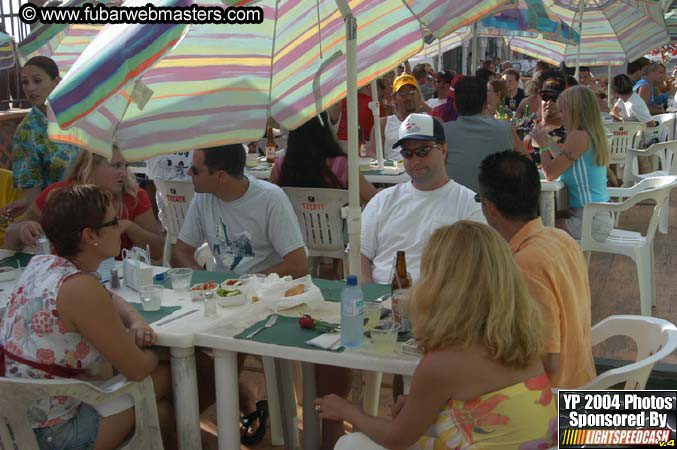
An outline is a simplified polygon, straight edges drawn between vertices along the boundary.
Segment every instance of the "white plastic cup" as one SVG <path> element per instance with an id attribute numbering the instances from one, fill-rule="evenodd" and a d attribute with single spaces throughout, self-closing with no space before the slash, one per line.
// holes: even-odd
<path id="1" fill-rule="evenodd" d="M 180 293 L 183 293 L 183 297 L 186 297 L 189 288 L 191 284 L 192 278 L 193 270 L 188 268 L 178 268 L 174 269 L 171 269 L 168 271 L 168 275 L 171 280 L 172 284 L 172 288 Z M 180 295 L 179 299 L 183 298 Z"/>
<path id="2" fill-rule="evenodd" d="M 139 288 L 139 296 L 143 311 L 156 311 L 161 308 L 163 291 L 162 287 L 153 285 L 147 285 Z"/>

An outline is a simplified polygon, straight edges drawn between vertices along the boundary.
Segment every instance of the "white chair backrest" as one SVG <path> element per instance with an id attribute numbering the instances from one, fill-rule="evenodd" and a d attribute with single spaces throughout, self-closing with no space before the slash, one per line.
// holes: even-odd
<path id="1" fill-rule="evenodd" d="M 112 392 L 101 389 L 83 381 L 63 379 L 57 380 L 42 380 L 0 377 L 0 447 L 4 450 L 38 450 L 37 440 L 27 418 L 27 411 L 35 400 L 52 396 L 72 396 L 93 405 L 104 403 L 124 395 L 130 395 L 134 400 L 136 428 L 133 436 L 125 444 L 122 449 L 138 449 L 159 450 L 163 449 L 159 426 L 156 403 L 152 379 L 148 377 L 140 383 L 131 382 Z"/>
<path id="2" fill-rule="evenodd" d="M 285 187 L 284 190 L 289 197 L 300 224 L 305 243 L 311 256 L 331 256 L 330 253 L 335 253 L 337 258 L 341 258 L 345 248 L 343 232 L 343 219 L 341 213 L 342 207 L 348 203 L 348 190 Z"/>
<path id="3" fill-rule="evenodd" d="M 613 123 L 605 123 L 604 126 L 612 135 L 610 146 L 610 158 L 609 163 L 624 163 L 625 155 L 629 148 L 640 148 L 645 130 L 647 125 L 637 122 L 615 122 Z"/>
<path id="4" fill-rule="evenodd" d="M 652 116 L 652 119 L 658 121 L 661 127 L 667 130 L 666 140 L 671 141 L 675 139 L 675 129 L 677 125 L 677 114 L 673 113 L 665 113 Z M 660 140 L 664 141 L 665 139 Z"/>
<path id="5" fill-rule="evenodd" d="M 623 181 L 624 185 L 633 183 L 639 179 L 637 159 L 638 156 L 650 156 L 654 155 L 658 157 L 661 163 L 661 170 L 667 170 L 667 175 L 677 175 L 677 158 L 673 158 L 677 151 L 677 139 L 672 141 L 660 142 L 650 145 L 647 149 L 641 150 L 629 149 L 626 155 L 625 165 L 623 177 Z M 642 176 L 651 176 L 650 173 Z"/>
<path id="6" fill-rule="evenodd" d="M 615 197 L 614 192 L 623 192 L 623 197 L 627 197 L 627 200 L 617 204 L 609 205 L 602 203 L 590 203 L 585 206 L 582 227 L 581 245 L 585 248 L 591 248 L 597 242 L 592 238 L 591 231 L 592 218 L 597 211 L 601 210 L 612 211 L 618 213 L 629 209 L 639 203 L 644 201 L 651 200 L 656 201 L 647 230 L 646 237 L 651 243 L 655 235 L 656 229 L 659 223 L 659 217 L 665 204 L 665 199 L 669 194 L 670 190 L 677 186 L 677 177 L 673 176 L 658 176 L 644 179 L 630 188 L 609 188 L 609 193 L 611 197 Z"/>
<path id="7" fill-rule="evenodd" d="M 168 234 L 176 238 L 180 230 L 184 220 L 194 193 L 194 187 L 192 182 L 156 180 L 154 180 L 156 188 L 162 195 L 166 209 L 163 209 L 164 220 L 163 224 L 167 230 Z"/>
<path id="8" fill-rule="evenodd" d="M 578 389 L 606 389 L 619 383 L 625 383 L 624 389 L 644 389 L 655 363 L 671 354 L 677 347 L 677 327 L 669 321 L 652 317 L 625 315 L 617 315 L 608 317 L 592 327 L 591 337 L 593 346 L 598 344 L 614 336 L 627 336 L 634 340 L 637 348 L 636 362 L 604 372 L 588 383 Z"/>

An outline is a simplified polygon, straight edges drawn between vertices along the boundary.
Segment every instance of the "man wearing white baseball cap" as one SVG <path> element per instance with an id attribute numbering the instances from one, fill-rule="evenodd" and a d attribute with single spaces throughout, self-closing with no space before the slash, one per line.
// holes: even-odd
<path id="1" fill-rule="evenodd" d="M 363 282 L 390 283 L 393 263 L 396 252 L 402 250 L 406 252 L 407 268 L 415 282 L 419 276 L 421 251 L 429 237 L 436 228 L 454 223 L 459 220 L 472 220 L 487 223 L 480 208 L 474 200 L 475 192 L 453 181 L 447 176 L 445 164 L 447 149 L 443 126 L 430 115 L 413 113 L 402 122 L 394 147 L 400 146 L 406 172 L 411 178 L 410 182 L 396 185 L 379 192 L 366 206 L 362 214 L 361 243 Z"/>

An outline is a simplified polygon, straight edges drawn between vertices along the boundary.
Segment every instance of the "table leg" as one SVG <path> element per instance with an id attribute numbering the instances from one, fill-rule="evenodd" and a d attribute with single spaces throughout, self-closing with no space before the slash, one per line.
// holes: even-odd
<path id="1" fill-rule="evenodd" d="M 284 441 L 282 425 L 281 408 L 281 402 L 277 382 L 277 373 L 274 358 L 265 356 L 261 358 L 263 367 L 268 401 L 271 436 L 271 444 L 274 446 L 280 446 L 284 445 Z"/>
<path id="2" fill-rule="evenodd" d="M 300 440 L 298 430 L 298 419 L 296 411 L 296 401 L 294 393 L 293 373 L 291 361 L 276 358 L 275 362 L 277 374 L 278 386 L 278 390 L 280 397 L 283 425 L 284 440 L 287 449 L 292 450 L 300 449 Z M 307 446 L 305 448 L 313 448 Z"/>
<path id="3" fill-rule="evenodd" d="M 175 404 L 178 445 L 179 450 L 202 450 L 201 442 L 200 419 L 198 398 L 197 375 L 194 348 L 180 348 L 172 347 L 170 351 L 171 355 L 171 363 L 172 379 Z"/>
<path id="4" fill-rule="evenodd" d="M 320 448 L 321 444 L 320 424 L 321 422 L 319 416 L 315 410 L 314 405 L 314 401 L 317 396 L 316 388 L 315 365 L 311 363 L 304 363 L 302 365 L 303 393 L 303 419 L 304 441 L 304 447 L 310 449 L 315 449 Z"/>
<path id="5" fill-rule="evenodd" d="M 240 449 L 240 434 L 239 425 L 240 421 L 239 404 L 238 374 L 237 353 L 235 352 L 220 350 L 214 350 L 215 362 L 215 373 L 218 433 L 218 450 Z"/>
<path id="6" fill-rule="evenodd" d="M 410 390 L 411 386 L 412 376 L 403 376 L 403 394 L 408 395 L 409 395 Z"/>
<path id="7" fill-rule="evenodd" d="M 362 376 L 364 380 L 363 405 L 364 411 L 368 414 L 376 416 L 378 415 L 380 396 L 380 390 L 382 379 L 382 372 L 362 371 Z"/>
<path id="8" fill-rule="evenodd" d="M 555 227 L 555 199 L 554 192 L 550 191 L 541 191 L 539 198 L 539 203 L 540 215 L 542 219 L 544 226 Z"/>

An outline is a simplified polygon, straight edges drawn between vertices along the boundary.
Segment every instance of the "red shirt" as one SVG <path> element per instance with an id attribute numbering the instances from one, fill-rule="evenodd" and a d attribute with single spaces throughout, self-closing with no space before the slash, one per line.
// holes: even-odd
<path id="1" fill-rule="evenodd" d="M 374 121 L 373 113 L 369 108 L 369 104 L 372 100 L 371 96 L 360 93 L 359 92 L 357 97 L 358 103 L 358 124 L 362 131 L 362 140 L 366 142 L 369 140 Z M 337 140 L 342 141 L 347 141 L 347 99 L 342 100 L 342 110 L 337 133 Z M 385 110 L 382 104 L 380 104 L 380 117 L 385 117 Z"/>
<path id="2" fill-rule="evenodd" d="M 142 188 L 137 188 L 137 198 L 125 193 L 122 197 L 122 206 L 119 216 L 119 220 L 129 220 L 133 221 L 140 215 L 151 209 L 151 202 L 146 192 Z M 72 181 L 66 180 L 54 183 L 45 188 L 38 196 L 35 201 L 40 210 L 43 211 L 49 194 L 53 190 L 67 186 L 72 184 Z M 127 249 L 131 249 L 134 245 L 125 233 L 121 237 L 122 248 Z"/>

